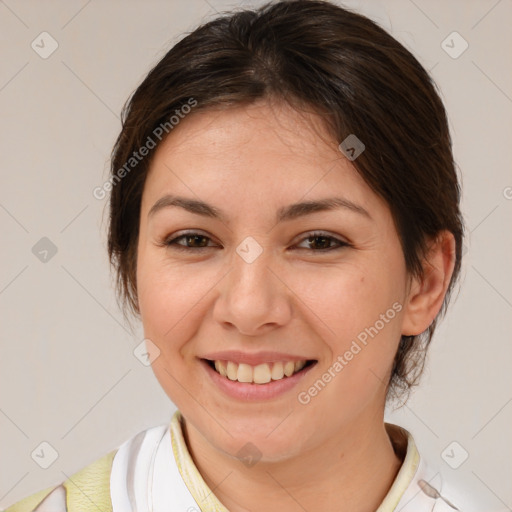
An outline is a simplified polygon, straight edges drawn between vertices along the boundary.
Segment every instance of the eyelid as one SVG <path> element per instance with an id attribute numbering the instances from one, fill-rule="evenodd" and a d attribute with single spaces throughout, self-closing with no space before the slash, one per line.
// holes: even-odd
<path id="1" fill-rule="evenodd" d="M 327 249 L 323 249 L 315 250 L 304 248 L 299 248 L 299 251 L 303 249 L 308 250 L 312 252 L 327 252 L 336 249 L 340 249 L 344 247 L 351 246 L 351 244 L 338 235 L 334 235 L 329 232 L 318 230 L 314 230 L 300 235 L 299 241 L 293 244 L 296 245 L 305 241 L 309 238 L 323 237 L 324 238 L 330 239 L 337 244 L 336 245 Z"/>
<path id="2" fill-rule="evenodd" d="M 164 238 L 165 241 L 171 241 L 182 236 L 193 235 L 200 235 L 205 237 L 212 238 L 209 234 L 199 229 L 190 228 L 190 229 L 181 230 L 176 232 L 169 235 Z"/>
<path id="3" fill-rule="evenodd" d="M 162 241 L 160 245 L 170 247 L 176 248 L 179 250 L 195 250 L 208 249 L 213 247 L 212 245 L 208 245 L 203 247 L 189 247 L 186 245 L 176 243 L 176 240 L 189 236 L 198 236 L 206 238 L 210 242 L 216 243 L 214 239 L 208 234 L 199 230 L 190 229 L 188 230 L 182 230 L 165 237 Z"/>
<path id="4" fill-rule="evenodd" d="M 297 241 L 293 243 L 292 249 L 304 250 L 315 253 L 326 253 L 338 249 L 351 246 L 351 244 L 338 235 L 334 235 L 329 232 L 318 230 L 316 230 L 300 234 Z M 212 237 L 201 230 L 196 230 L 191 229 L 187 230 L 179 231 L 169 236 L 164 238 L 160 245 L 172 248 L 177 250 L 190 251 L 198 251 L 210 249 L 216 245 L 209 245 L 201 247 L 189 247 L 189 246 L 177 243 L 176 241 L 187 236 L 200 236 L 206 238 L 211 242 L 216 243 Z M 328 238 L 336 245 L 323 249 L 312 249 L 305 247 L 296 248 L 295 246 L 306 241 L 308 238 L 318 238 Z"/>

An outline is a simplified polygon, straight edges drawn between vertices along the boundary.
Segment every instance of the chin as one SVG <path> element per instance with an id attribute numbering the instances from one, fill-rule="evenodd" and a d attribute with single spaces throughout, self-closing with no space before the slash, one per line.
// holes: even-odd
<path id="1" fill-rule="evenodd" d="M 245 464 L 247 460 L 271 463 L 281 462 L 299 455 L 308 442 L 308 437 L 304 428 L 299 428 L 300 423 L 283 421 L 286 415 L 277 418 L 273 417 L 267 421 L 257 421 L 260 419 L 250 418 L 239 421 L 233 421 L 232 426 L 229 430 L 229 434 L 220 427 L 213 430 L 207 422 L 207 431 L 200 432 L 212 446 L 229 456 L 240 460 Z M 246 465 L 250 468 L 250 463 Z"/>

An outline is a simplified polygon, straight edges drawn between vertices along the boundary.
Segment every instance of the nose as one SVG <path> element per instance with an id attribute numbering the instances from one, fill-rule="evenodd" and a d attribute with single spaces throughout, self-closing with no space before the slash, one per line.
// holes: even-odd
<path id="1" fill-rule="evenodd" d="M 292 293 L 286 285 L 277 265 L 268 250 L 264 250 L 260 256 L 251 262 L 247 262 L 236 253 L 232 259 L 233 263 L 229 272 L 219 285 L 219 294 L 215 303 L 213 313 L 214 319 L 226 328 L 236 330 L 242 334 L 256 336 L 288 323 L 292 315 Z"/>

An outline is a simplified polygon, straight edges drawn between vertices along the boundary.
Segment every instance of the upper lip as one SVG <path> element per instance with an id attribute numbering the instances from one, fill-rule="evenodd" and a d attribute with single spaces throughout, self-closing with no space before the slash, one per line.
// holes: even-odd
<path id="1" fill-rule="evenodd" d="M 212 361 L 221 360 L 231 361 L 239 364 L 242 363 L 248 364 L 254 366 L 265 363 L 275 362 L 300 361 L 307 361 L 312 359 L 303 356 L 273 351 L 266 351 L 251 353 L 234 350 L 229 351 L 221 351 L 209 353 L 201 357 Z"/>

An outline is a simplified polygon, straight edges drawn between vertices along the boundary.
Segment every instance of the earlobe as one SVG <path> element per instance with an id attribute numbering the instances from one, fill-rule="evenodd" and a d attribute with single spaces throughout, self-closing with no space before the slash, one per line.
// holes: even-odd
<path id="1" fill-rule="evenodd" d="M 412 277 L 405 303 L 406 305 L 403 319 L 402 330 L 402 335 L 417 335 L 425 331 L 431 324 L 440 310 L 450 282 L 456 259 L 455 242 L 453 234 L 448 231 L 441 231 L 432 242 L 427 256 L 423 264 L 423 275 L 418 277 Z"/>

